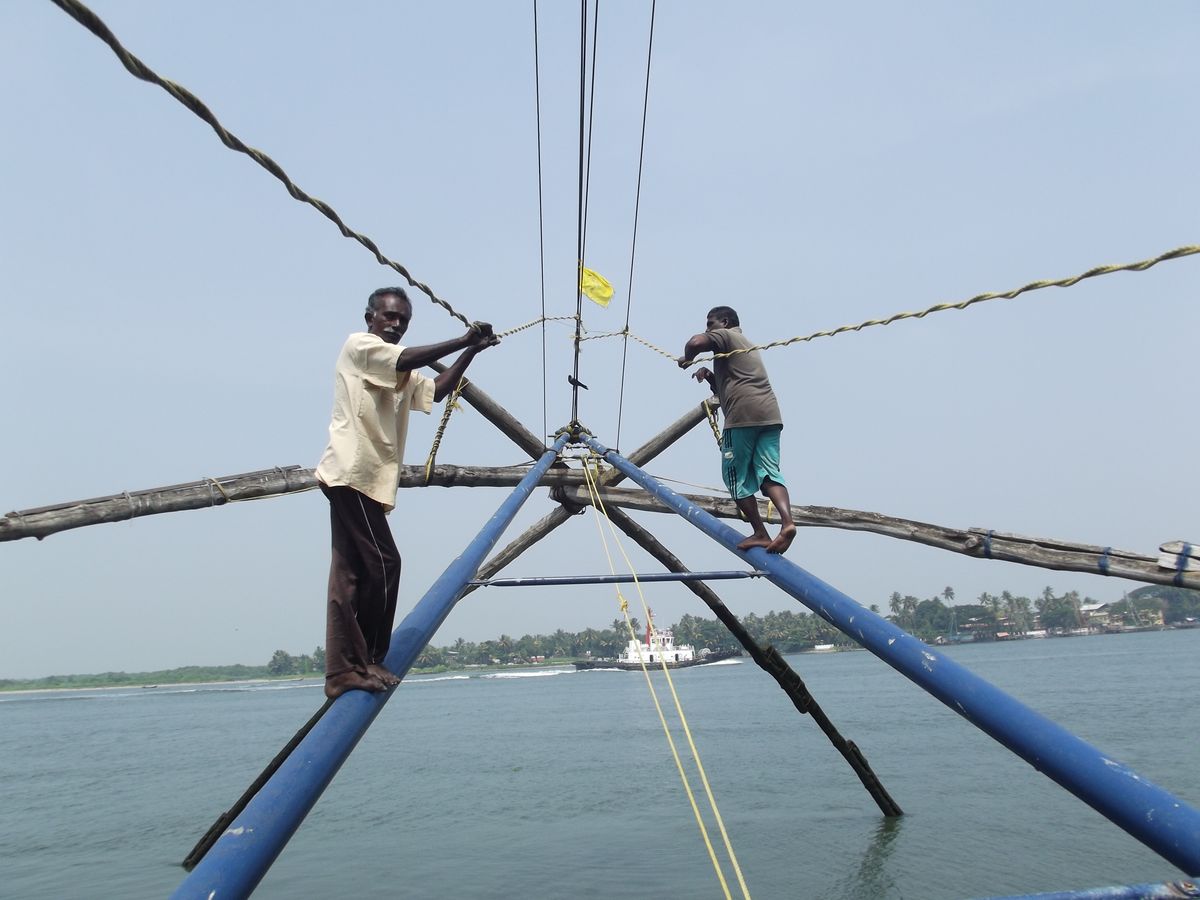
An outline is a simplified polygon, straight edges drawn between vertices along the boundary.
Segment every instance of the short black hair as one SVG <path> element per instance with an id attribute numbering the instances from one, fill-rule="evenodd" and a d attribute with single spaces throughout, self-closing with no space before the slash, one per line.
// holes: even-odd
<path id="1" fill-rule="evenodd" d="M 403 288 L 399 287 L 385 287 L 374 290 L 370 295 L 367 302 L 366 313 L 370 314 L 377 310 L 377 300 L 384 296 L 393 295 L 407 303 L 411 306 L 411 301 Z"/>
<path id="2" fill-rule="evenodd" d="M 737 312 L 732 308 L 728 306 L 720 306 L 712 308 L 706 316 L 727 320 L 731 327 L 740 327 L 740 322 Z"/>

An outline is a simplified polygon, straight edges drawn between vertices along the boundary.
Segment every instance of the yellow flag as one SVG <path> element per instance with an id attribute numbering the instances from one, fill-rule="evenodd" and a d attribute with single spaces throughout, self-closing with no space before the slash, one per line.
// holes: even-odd
<path id="1" fill-rule="evenodd" d="M 598 273 L 581 265 L 580 270 L 580 290 L 588 298 L 602 307 L 607 307 L 614 293 L 611 283 Z"/>

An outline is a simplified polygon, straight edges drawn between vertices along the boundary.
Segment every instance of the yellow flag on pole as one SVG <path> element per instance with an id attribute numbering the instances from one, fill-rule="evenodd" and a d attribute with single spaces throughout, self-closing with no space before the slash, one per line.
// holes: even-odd
<path id="1" fill-rule="evenodd" d="M 614 293 L 612 285 L 602 275 L 581 265 L 580 270 L 580 290 L 588 298 L 602 307 L 607 307 Z"/>

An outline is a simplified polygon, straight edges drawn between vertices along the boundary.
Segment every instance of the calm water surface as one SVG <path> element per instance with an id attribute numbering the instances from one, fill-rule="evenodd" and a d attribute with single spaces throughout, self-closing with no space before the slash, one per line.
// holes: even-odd
<path id="1" fill-rule="evenodd" d="M 722 896 L 641 673 L 543 671 L 412 679 L 404 683 L 263 882 L 255 897 L 613 898 Z M 835 724 L 859 746 L 907 816 L 889 824 L 815 724 L 798 714 L 772 680 L 748 661 L 679 671 L 672 675 L 750 891 L 757 898 L 968 898 L 1181 878 L 1177 870 L 866 652 L 789 657 Z M 144 689 L 0 696 L 0 896 L 16 898 L 129 898 L 166 896 L 183 878 L 178 861 L 322 702 L 319 684 L 286 684 Z M 1200 630 L 950 647 L 948 655 L 1196 807 L 1200 805 Z"/>

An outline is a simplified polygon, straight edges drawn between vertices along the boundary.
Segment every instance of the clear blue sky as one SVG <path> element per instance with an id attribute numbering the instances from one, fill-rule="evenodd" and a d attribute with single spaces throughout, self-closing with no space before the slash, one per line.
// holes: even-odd
<path id="1" fill-rule="evenodd" d="M 1149 256 L 1200 240 L 1196 95 L 1200 9 L 1195 3 L 658 3 L 630 327 L 657 345 L 679 349 L 714 303 L 733 304 L 755 341 L 777 339 Z M 159 89 L 134 80 L 106 47 L 47 0 L 0 3 L 2 234 L 0 238 L 0 348 L 6 396 L 1 511 L 315 460 L 326 442 L 333 359 L 371 290 L 398 278 L 246 158 L 222 147 L 208 127 Z M 1189 260 L 771 352 L 764 357 L 784 407 L 784 462 L 794 502 L 851 507 L 960 527 L 977 526 L 1151 552 L 1164 540 L 1197 538 L 1195 368 L 1200 260 Z M 467 314 L 508 329 L 540 313 L 532 3 L 141 3 L 95 0 L 92 7 L 145 63 L 196 92 L 228 126 Z M 328 530 L 325 499 L 314 493 L 86 529 L 0 546 L 0 677 L 266 661 L 276 648 L 305 653 L 323 642 Z M 620 329 L 626 306 L 649 3 L 601 3 L 587 257 L 618 289 L 612 308 L 585 310 L 590 330 Z M 802 530 L 790 558 L 867 605 L 900 593 L 1068 590 L 1114 600 L 1135 583 L 972 560 L 866 534 Z M 577 4 L 540 4 L 547 312 L 573 313 L 578 94 Z M 505 496 L 497 489 L 404 491 L 391 521 L 405 559 L 403 615 Z M 604 625 L 618 614 L 611 587 L 565 591 L 479 591 L 460 604 L 434 642 Z M 701 390 L 667 361 L 631 343 L 620 444 L 629 450 L 700 399 Z M 541 340 L 533 328 L 478 359 L 473 378 L 537 432 L 543 417 Z M 621 345 L 611 340 L 585 346 L 580 418 L 605 440 L 616 441 Z M 509 569 L 515 575 L 606 571 L 593 523 L 579 518 Z M 451 464 L 516 464 L 522 454 L 470 411 L 454 417 L 438 459 Z M 720 482 L 712 435 L 700 427 L 654 464 L 652 472 L 708 486 Z M 693 568 L 737 566 L 682 521 L 641 516 Z M 570 342 L 562 325 L 549 329 L 549 427 L 569 419 Z M 719 588 L 736 612 L 798 608 L 766 583 Z M 457 335 L 459 324 L 419 296 L 410 339 L 421 343 Z M 680 586 L 650 591 L 660 621 L 705 610 Z M 424 460 L 437 416 L 414 422 L 408 461 Z M 507 537 L 552 508 L 539 492 Z"/>

